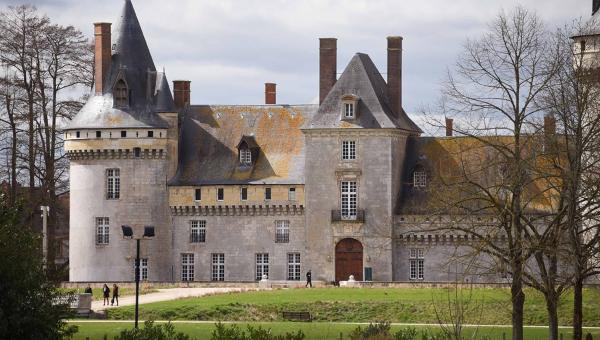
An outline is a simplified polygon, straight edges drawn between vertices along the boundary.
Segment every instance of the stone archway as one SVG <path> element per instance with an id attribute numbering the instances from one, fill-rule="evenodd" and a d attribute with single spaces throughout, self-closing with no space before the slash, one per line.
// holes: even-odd
<path id="1" fill-rule="evenodd" d="M 363 246 L 358 240 L 351 238 L 345 238 L 337 243 L 335 249 L 335 278 L 336 282 L 349 280 L 348 279 L 350 275 L 354 275 L 355 280 L 359 281 L 363 281 Z"/>

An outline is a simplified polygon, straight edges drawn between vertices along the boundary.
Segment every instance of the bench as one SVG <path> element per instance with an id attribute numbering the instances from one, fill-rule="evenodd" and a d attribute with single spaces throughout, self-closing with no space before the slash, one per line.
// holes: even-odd
<path id="1" fill-rule="evenodd" d="M 291 311 L 283 311 L 283 318 L 287 320 L 300 321 L 311 322 L 312 318 L 310 312 L 306 311 L 295 312 Z"/>

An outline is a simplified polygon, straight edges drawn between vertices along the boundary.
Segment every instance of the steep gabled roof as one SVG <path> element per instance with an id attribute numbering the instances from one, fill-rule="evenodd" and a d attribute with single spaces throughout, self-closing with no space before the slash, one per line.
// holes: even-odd
<path id="1" fill-rule="evenodd" d="M 421 134 L 421 130 L 404 112 L 394 113 L 390 107 L 387 92 L 387 84 L 368 55 L 357 53 L 352 59 L 323 102 L 320 106 L 316 115 L 304 128 L 309 129 L 334 128 L 398 128 L 416 134 Z M 345 95 L 354 95 L 358 97 L 358 116 L 356 121 L 340 120 L 342 100 Z"/>
<path id="2" fill-rule="evenodd" d="M 164 128 L 168 127 L 167 123 L 158 116 L 158 112 L 174 112 L 173 98 L 165 74 L 157 72 L 133 6 L 130 0 L 126 0 L 119 21 L 115 27 L 112 40 L 113 44 L 110 70 L 107 77 L 102 95 L 91 95 L 88 101 L 68 126 L 67 129 L 105 128 Z M 112 88 L 119 79 L 124 79 L 129 91 L 129 106 L 125 108 L 114 108 Z"/>

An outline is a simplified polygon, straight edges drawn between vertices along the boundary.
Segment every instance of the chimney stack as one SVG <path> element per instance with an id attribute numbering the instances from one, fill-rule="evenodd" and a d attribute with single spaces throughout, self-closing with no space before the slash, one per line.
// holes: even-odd
<path id="1" fill-rule="evenodd" d="M 320 38 L 320 49 L 319 70 L 320 74 L 319 83 L 319 105 L 323 102 L 325 98 L 337 81 L 337 38 Z"/>
<path id="2" fill-rule="evenodd" d="M 453 119 L 449 118 L 447 118 L 445 119 L 446 127 L 446 136 L 449 137 L 453 136 Z"/>
<path id="3" fill-rule="evenodd" d="M 108 80 L 107 78 L 111 64 L 111 23 L 94 23 L 95 33 L 95 95 L 102 95 L 105 85 Z"/>
<path id="4" fill-rule="evenodd" d="M 276 84 L 274 83 L 265 83 L 265 104 L 269 105 L 273 105 L 276 104 Z"/>
<path id="5" fill-rule="evenodd" d="M 593 8 L 592 15 L 594 15 L 600 8 L 600 0 L 593 0 Z"/>
<path id="6" fill-rule="evenodd" d="M 191 81 L 177 80 L 173 82 L 174 98 L 175 109 L 180 110 L 191 104 L 190 103 L 190 92 L 191 94 L 190 87 Z"/>
<path id="7" fill-rule="evenodd" d="M 387 38 L 388 43 L 387 78 L 388 96 L 392 110 L 398 116 L 402 110 L 402 44 L 403 38 L 399 36 L 391 36 Z"/>

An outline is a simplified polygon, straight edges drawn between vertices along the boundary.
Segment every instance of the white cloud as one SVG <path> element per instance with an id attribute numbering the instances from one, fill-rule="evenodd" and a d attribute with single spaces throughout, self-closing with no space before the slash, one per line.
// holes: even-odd
<path id="1" fill-rule="evenodd" d="M 453 0 L 404 1 L 392 0 L 230 0 L 132 0 L 158 68 L 165 65 L 169 79 L 188 79 L 192 81 L 193 103 L 259 104 L 264 99 L 264 82 L 278 82 L 278 102 L 301 103 L 312 102 L 318 93 L 318 38 L 325 36 L 338 37 L 338 73 L 342 70 L 355 52 L 368 53 L 382 72 L 386 72 L 386 35 L 404 35 L 404 105 L 407 112 L 415 112 L 423 105 L 431 104 L 437 99 L 439 86 L 447 68 L 451 67 L 465 40 L 477 36 L 486 29 L 486 25 L 502 9 L 509 10 L 519 4 L 536 11 L 551 26 L 558 26 L 577 18 L 589 16 L 592 0 Z M 48 14 L 54 21 L 79 27 L 87 36 L 92 37 L 92 23 L 98 21 L 116 21 L 124 0 L 31 0 L 43 12 Z M 24 1 L 0 0 L 1 5 L 24 3 Z"/>

